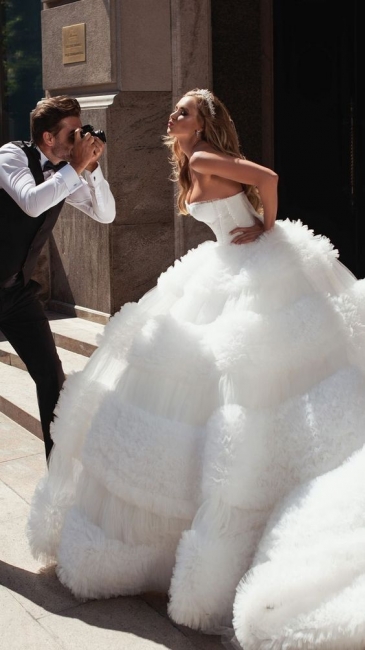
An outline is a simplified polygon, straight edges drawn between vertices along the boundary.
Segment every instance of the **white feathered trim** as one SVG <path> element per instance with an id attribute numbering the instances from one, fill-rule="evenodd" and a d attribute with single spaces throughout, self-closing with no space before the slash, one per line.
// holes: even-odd
<path id="1" fill-rule="evenodd" d="M 152 590 L 167 591 L 173 563 L 175 547 L 161 544 L 157 547 L 142 545 L 128 545 L 114 539 L 108 539 L 100 528 L 94 525 L 81 512 L 74 507 L 67 513 L 62 533 L 58 556 L 57 574 L 61 582 L 70 589 L 75 596 L 82 598 L 100 598 L 121 595 L 129 595 Z"/>
<path id="2" fill-rule="evenodd" d="M 112 493 L 130 503 L 159 514 L 191 520 L 196 508 L 196 503 L 199 493 L 203 432 L 201 428 L 156 416 L 132 405 L 120 402 L 116 393 L 112 393 L 103 402 L 91 425 L 82 453 L 82 462 L 89 472 Z"/>
<path id="3" fill-rule="evenodd" d="M 365 447 L 334 470 L 302 486 L 289 495 L 273 514 L 258 548 L 252 569 L 240 583 L 234 605 L 234 625 L 238 639 L 246 650 L 258 650 L 292 648 L 348 650 L 363 647 L 365 640 L 365 486 Z"/>
<path id="4" fill-rule="evenodd" d="M 27 534 L 32 554 L 36 559 L 48 563 L 56 560 L 59 542 L 65 515 L 74 502 L 76 486 L 81 464 L 58 452 L 56 457 L 56 450 L 54 446 L 50 459 L 50 468 L 53 464 L 52 480 L 49 480 L 48 472 L 39 482 L 33 495 L 30 512 L 27 524 Z"/>
<path id="5" fill-rule="evenodd" d="M 250 565 L 255 547 L 261 534 L 266 518 L 266 513 L 245 511 L 229 507 L 218 499 L 211 499 L 204 502 L 194 518 L 191 530 L 184 532 L 177 549 L 176 558 L 170 589 L 169 615 L 177 622 L 193 628 L 213 632 L 218 626 L 231 624 L 233 601 L 237 584 Z"/>

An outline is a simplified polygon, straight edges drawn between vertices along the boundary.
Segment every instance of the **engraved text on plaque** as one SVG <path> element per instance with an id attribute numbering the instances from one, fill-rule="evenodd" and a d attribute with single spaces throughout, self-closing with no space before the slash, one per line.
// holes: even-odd
<path id="1" fill-rule="evenodd" d="M 86 61 L 86 50 L 85 23 L 78 24 L 67 26 L 62 28 L 63 63 L 66 64 Z"/>

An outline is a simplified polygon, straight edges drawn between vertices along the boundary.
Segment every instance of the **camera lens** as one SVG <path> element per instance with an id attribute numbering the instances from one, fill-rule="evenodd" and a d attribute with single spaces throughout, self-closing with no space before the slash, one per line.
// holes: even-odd
<path id="1" fill-rule="evenodd" d="M 106 139 L 105 132 L 102 130 L 97 130 L 93 132 L 93 135 L 97 137 L 103 141 L 105 143 L 106 143 Z"/>
<path id="2" fill-rule="evenodd" d="M 106 143 L 106 139 L 105 132 L 102 130 L 94 130 L 93 126 L 89 124 L 82 126 L 81 133 L 81 137 L 83 137 L 86 133 L 90 133 L 93 137 L 97 137 L 105 143 Z"/>

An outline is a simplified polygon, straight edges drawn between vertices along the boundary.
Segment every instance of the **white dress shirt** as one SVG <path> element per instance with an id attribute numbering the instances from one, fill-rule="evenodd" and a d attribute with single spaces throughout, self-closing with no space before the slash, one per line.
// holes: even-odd
<path id="1" fill-rule="evenodd" d="M 64 199 L 69 204 L 77 208 L 95 220 L 102 223 L 111 223 L 115 217 L 115 200 L 99 166 L 92 172 L 84 171 L 85 177 L 79 176 L 72 166 L 68 164 L 55 173 L 51 171 L 44 172 L 45 181 L 38 186 L 28 166 L 28 158 L 21 148 L 11 142 L 0 147 L 0 189 L 4 189 L 23 211 L 31 217 L 37 217 L 47 210 Z M 37 148 L 41 157 L 40 161 L 42 168 L 47 159 L 45 155 Z"/>

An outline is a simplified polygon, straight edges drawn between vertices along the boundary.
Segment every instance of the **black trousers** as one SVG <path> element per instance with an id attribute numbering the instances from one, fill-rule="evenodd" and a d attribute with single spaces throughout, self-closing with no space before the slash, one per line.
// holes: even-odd
<path id="1" fill-rule="evenodd" d="M 0 329 L 16 351 L 19 356 L 25 364 L 36 385 L 38 402 L 46 456 L 48 458 L 52 448 L 53 444 L 50 434 L 50 424 L 53 418 L 53 413 L 65 378 L 60 360 L 58 356 L 51 330 L 41 302 L 38 297 L 41 287 L 37 282 L 31 280 L 24 288 L 21 283 L 9 289 L 0 289 Z"/>

